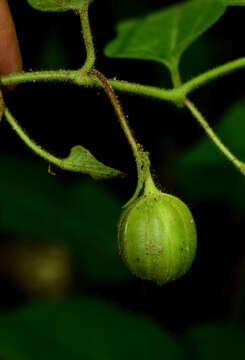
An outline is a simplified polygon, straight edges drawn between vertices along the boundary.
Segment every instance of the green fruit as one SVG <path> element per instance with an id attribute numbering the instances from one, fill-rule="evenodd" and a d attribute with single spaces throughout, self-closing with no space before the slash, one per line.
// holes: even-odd
<path id="1" fill-rule="evenodd" d="M 119 252 L 129 269 L 138 277 L 154 281 L 160 285 L 177 279 L 184 275 L 190 268 L 195 256 L 196 250 L 196 227 L 191 213 L 187 206 L 177 197 L 163 193 L 157 189 L 149 175 L 145 188 L 144 194 L 140 197 L 123 212 L 119 224 Z"/>

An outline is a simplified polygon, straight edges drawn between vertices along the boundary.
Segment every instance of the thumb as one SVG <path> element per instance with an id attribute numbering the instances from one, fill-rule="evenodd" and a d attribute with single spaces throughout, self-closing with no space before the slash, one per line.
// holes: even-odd
<path id="1" fill-rule="evenodd" d="M 17 72 L 22 70 L 22 60 L 17 37 L 15 27 L 10 11 L 7 0 L 0 0 L 0 75 L 9 73 L 13 72 Z"/>

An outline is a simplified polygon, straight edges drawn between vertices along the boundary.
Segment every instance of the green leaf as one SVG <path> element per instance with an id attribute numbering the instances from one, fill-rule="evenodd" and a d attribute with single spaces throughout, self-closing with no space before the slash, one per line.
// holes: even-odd
<path id="1" fill-rule="evenodd" d="M 78 145 L 72 148 L 68 157 L 62 160 L 62 164 L 61 167 L 67 170 L 76 172 L 80 172 L 91 175 L 92 178 L 97 179 L 106 179 L 119 176 L 126 176 L 119 171 L 107 166 L 100 162 L 92 155 L 90 151 L 83 147 Z"/>
<path id="2" fill-rule="evenodd" d="M 44 360 L 49 359 L 58 360 L 79 360 L 83 359 L 100 360 L 131 360 L 136 359 L 147 360 L 152 359 L 153 353 L 155 358 L 167 360 L 183 360 L 184 356 L 174 336 L 162 327 L 158 327 L 151 319 L 143 315 L 134 314 L 111 304 L 89 297 L 81 300 L 57 303 L 35 304 L 27 306 L 6 314 L 0 314 L 0 349 L 1 357 L 13 360 Z"/>
<path id="3" fill-rule="evenodd" d="M 175 174 L 175 180 L 177 185 L 191 198 L 197 200 L 204 200 L 209 198 L 224 199 L 230 203 L 243 209 L 245 208 L 245 198 L 240 194 L 244 193 L 245 177 L 231 164 L 205 134 L 201 139 L 174 162 L 173 167 Z M 240 102 L 227 109 L 214 129 L 217 134 L 228 147 L 241 161 L 245 161 L 245 145 L 244 141 L 245 125 L 245 102 Z"/>
<path id="4" fill-rule="evenodd" d="M 0 222 L 1 230 L 21 238 L 29 238 L 34 240 L 64 245 L 71 250 L 77 260 L 82 275 L 91 281 L 117 283 L 121 281 L 126 281 L 132 276 L 126 268 L 117 253 L 117 225 L 121 212 L 122 201 L 118 198 L 103 184 L 97 183 L 89 179 L 85 179 L 64 184 L 59 180 L 59 176 L 49 176 L 46 164 L 38 161 L 28 161 L 22 157 L 17 157 L 0 155 L 1 172 L 0 181 L 0 197 L 1 201 Z"/>
<path id="5" fill-rule="evenodd" d="M 243 327 L 231 322 L 219 322 L 215 323 L 211 323 L 196 325 L 188 329 L 184 337 L 184 342 L 186 347 L 189 347 L 191 358 L 201 360 L 221 360 L 240 359 L 245 358 L 245 346 L 244 348 L 245 331 Z"/>
<path id="6" fill-rule="evenodd" d="M 105 49 L 105 54 L 109 57 L 139 59 L 157 61 L 166 65 L 172 71 L 179 62 L 181 56 L 188 46 L 215 23 L 223 14 L 226 8 L 219 0 L 194 0 L 161 9 L 145 16 L 129 19 L 119 22 L 117 29 L 117 37 L 108 44 Z"/>
<path id="7" fill-rule="evenodd" d="M 220 0 L 221 3 L 227 6 L 244 6 L 245 4 L 245 0 Z"/>
<path id="8" fill-rule="evenodd" d="M 83 1 L 84 0 L 27 0 L 27 1 L 34 9 L 42 11 L 56 11 L 61 12 L 69 10 L 73 10 L 81 8 Z M 91 3 L 92 0 L 90 0 Z"/>

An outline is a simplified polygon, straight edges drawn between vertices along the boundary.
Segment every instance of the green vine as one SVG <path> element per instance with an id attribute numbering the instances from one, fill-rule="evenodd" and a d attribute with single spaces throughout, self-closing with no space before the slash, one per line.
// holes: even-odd
<path id="1" fill-rule="evenodd" d="M 209 82 L 239 69 L 245 67 L 245 57 L 238 59 L 217 67 L 202 74 L 182 84 L 178 68 L 178 62 L 173 63 L 171 69 L 171 73 L 174 89 L 167 89 L 133 83 L 127 81 L 114 79 L 108 79 L 94 68 L 96 58 L 94 44 L 90 26 L 88 11 L 91 0 L 84 0 L 76 4 L 82 4 L 80 8 L 75 7 L 81 19 L 81 29 L 86 51 L 86 59 L 84 65 L 77 70 L 68 70 L 25 72 L 3 75 L 0 78 L 0 82 L 1 86 L 5 86 L 30 82 L 70 82 L 78 86 L 93 87 L 102 87 L 107 94 L 114 108 L 123 130 L 130 144 L 136 161 L 138 173 L 138 185 L 133 199 L 138 196 L 144 184 L 145 178 L 150 166 L 150 163 L 148 155 L 134 138 L 119 102 L 115 94 L 114 90 L 140 95 L 171 102 L 177 106 L 186 106 L 214 143 L 242 174 L 245 174 L 244 162 L 238 160 L 220 140 L 197 108 L 187 97 L 190 93 Z M 0 111 L 4 113 L 6 119 L 25 144 L 41 157 L 53 164 L 67 170 L 76 171 L 78 165 L 71 166 L 55 156 L 50 154 L 32 140 L 17 122 L 9 110 L 4 108 L 4 101 L 0 93 Z M 110 168 L 105 166 L 102 172 L 107 170 L 107 177 L 122 174 L 118 171 L 114 172 Z M 58 11 L 61 5 L 54 3 L 51 10 Z M 90 171 L 84 171 L 79 167 L 80 171 L 86 172 L 95 177 L 101 177 Z M 68 8 L 70 4 L 68 0 L 64 5 Z M 39 9 L 39 4 L 35 2 L 35 7 Z M 89 151 L 81 147 L 85 151 Z"/>
<path id="2" fill-rule="evenodd" d="M 146 96 L 153 98 L 172 102 L 176 104 L 180 101 L 184 101 L 185 97 L 189 94 L 210 82 L 240 69 L 245 68 L 245 57 L 243 57 L 238 59 L 216 67 L 216 68 L 208 71 L 196 77 L 173 89 L 168 89 L 134 83 L 128 81 L 122 80 L 108 79 L 108 82 L 114 90 L 118 90 L 124 92 Z M 54 71 L 34 71 L 2 75 L 0 78 L 0 85 L 5 86 L 16 84 L 35 82 L 71 82 L 79 86 L 96 87 L 103 87 L 103 85 L 93 77 L 88 77 L 85 70 L 58 70 Z"/>
<path id="3" fill-rule="evenodd" d="M 85 63 L 82 67 L 81 71 L 84 72 L 89 71 L 89 69 L 93 67 L 95 62 L 95 52 L 92 34 L 91 32 L 88 14 L 89 2 L 91 1 L 87 0 L 83 0 L 83 4 L 79 12 L 80 17 L 81 21 L 82 33 L 86 50 L 86 59 Z"/>

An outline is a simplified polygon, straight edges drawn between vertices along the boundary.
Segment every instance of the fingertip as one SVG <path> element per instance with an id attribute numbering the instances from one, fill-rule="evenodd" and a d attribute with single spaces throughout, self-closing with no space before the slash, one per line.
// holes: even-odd
<path id="1" fill-rule="evenodd" d="M 0 0 L 0 74 L 5 74 L 14 72 L 18 72 L 22 70 L 22 61 L 21 54 L 14 24 L 8 4 L 6 0 Z"/>

